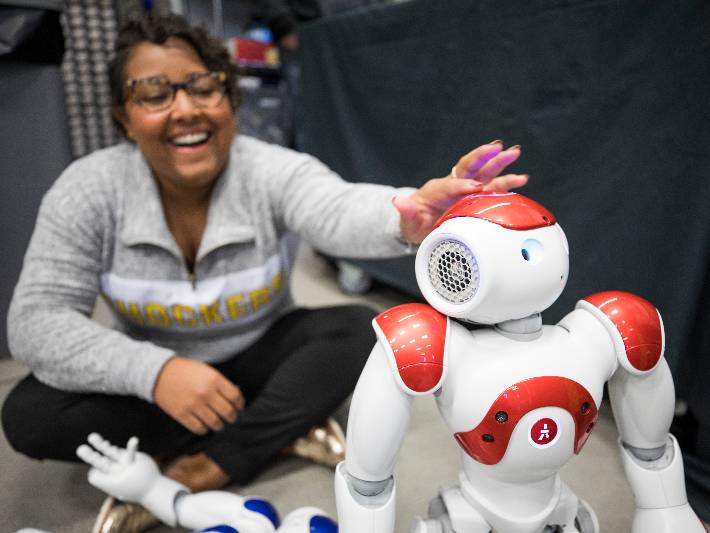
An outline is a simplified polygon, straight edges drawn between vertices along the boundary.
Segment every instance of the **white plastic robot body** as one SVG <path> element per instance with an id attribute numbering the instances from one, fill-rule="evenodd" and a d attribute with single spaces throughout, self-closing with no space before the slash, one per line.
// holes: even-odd
<path id="1" fill-rule="evenodd" d="M 611 402 L 619 426 L 624 464 L 638 507 L 633 532 L 704 531 L 687 504 L 677 444 L 667 438 L 674 397 L 672 379 L 662 355 L 664 342 L 660 317 L 651 304 L 629 293 L 599 293 L 586 298 L 556 326 L 543 326 L 538 315 L 558 297 L 567 279 L 568 249 L 564 234 L 549 211 L 517 194 L 474 195 L 454 206 L 420 247 L 416 263 L 418 284 L 431 307 L 413 303 L 387 311 L 373 321 L 378 339 L 354 393 L 348 425 L 346 461 L 336 470 L 336 497 L 341 533 L 391 533 L 394 529 L 395 498 L 394 465 L 409 419 L 413 396 L 434 394 L 445 423 L 462 448 L 463 466 L 458 485 L 442 491 L 435 506 L 446 509 L 434 520 L 418 520 L 415 533 L 449 532 L 466 533 L 540 533 L 554 526 L 566 532 L 599 533 L 595 514 L 562 483 L 557 472 L 583 446 L 596 420 L 605 382 L 610 381 Z M 496 326 L 472 332 L 448 317 Z"/>
<path id="2" fill-rule="evenodd" d="M 490 446 L 496 446 L 503 436 L 496 431 L 513 424 L 512 436 L 507 446 L 503 445 L 503 450 L 516 446 L 516 439 L 520 439 L 522 456 L 509 453 L 497 463 L 496 472 L 489 475 L 501 479 L 514 479 L 520 482 L 537 481 L 553 474 L 569 459 L 575 448 L 575 426 L 571 411 L 575 413 L 583 409 L 583 403 L 587 401 L 583 432 L 594 422 L 593 414 L 601 403 L 604 385 L 616 368 L 616 359 L 611 349 L 595 353 L 595 347 L 583 342 L 583 336 L 556 326 L 544 326 L 540 338 L 526 342 L 513 340 L 492 329 L 469 331 L 455 322 L 452 327 L 448 378 L 441 388 L 437 401 L 442 415 L 453 435 L 464 434 L 479 426 L 489 413 L 495 418 L 489 425 L 490 431 L 483 432 L 479 440 L 483 443 L 482 435 L 490 434 L 493 439 Z M 535 446 L 529 446 L 530 436 L 528 431 L 521 431 L 523 424 L 514 414 L 522 409 L 530 409 L 522 415 L 539 419 L 550 417 L 559 425 L 571 426 L 541 434 L 534 439 Z M 547 388 L 576 386 L 580 391 L 579 405 L 545 394 Z M 543 394 L 543 398 L 536 403 L 534 398 L 521 398 L 515 390 L 525 386 L 533 392 L 529 395 Z M 478 464 L 485 464 L 491 461 L 476 461 L 467 455 L 465 456 Z M 588 394 L 590 398 L 583 399 L 581 392 Z M 559 401 L 559 406 L 550 406 L 553 401 Z M 589 326 L 598 327 L 593 321 Z"/>
<path id="3" fill-rule="evenodd" d="M 592 316 L 587 319 L 590 330 L 602 333 L 604 351 L 600 353 L 585 340 L 585 334 L 576 335 L 559 326 L 546 326 L 538 339 L 528 342 L 512 340 L 492 329 L 470 331 L 453 322 L 448 338 L 448 364 L 446 380 L 438 390 L 436 400 L 443 418 L 453 436 L 471 431 L 479 425 L 495 403 L 509 418 L 504 423 L 515 424 L 501 460 L 493 464 L 483 464 L 462 450 L 463 466 L 461 485 L 465 498 L 485 520 L 487 527 L 512 533 L 512 521 L 524 532 L 539 533 L 560 505 L 563 487 L 557 474 L 575 452 L 575 423 L 569 411 L 559 407 L 536 407 L 514 422 L 511 415 L 519 406 L 495 401 L 510 388 L 545 377 L 563 378 L 578 384 L 590 392 L 589 423 L 594 424 L 596 407 L 600 404 L 604 385 L 617 366 L 612 347 L 602 327 Z M 373 351 L 354 394 L 348 426 L 348 450 L 345 469 L 356 478 L 373 481 L 389 478 L 393 473 L 398 450 L 406 430 L 412 396 L 404 391 L 392 371 L 385 351 L 379 343 Z M 545 420 L 555 421 L 546 429 L 544 423 L 534 442 L 531 432 L 536 423 Z M 341 529 L 348 532 L 341 516 Z"/>

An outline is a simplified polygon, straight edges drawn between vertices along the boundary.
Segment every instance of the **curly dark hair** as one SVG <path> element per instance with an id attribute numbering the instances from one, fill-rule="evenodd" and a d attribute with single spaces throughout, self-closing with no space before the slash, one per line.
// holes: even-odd
<path id="1" fill-rule="evenodd" d="M 149 14 L 137 20 L 131 20 L 122 26 L 118 33 L 114 48 L 114 55 L 108 66 L 108 73 L 111 95 L 112 107 L 121 107 L 125 102 L 125 65 L 133 49 L 142 42 L 148 42 L 160 45 L 164 44 L 170 37 L 181 38 L 192 46 L 209 71 L 220 71 L 226 74 L 226 91 L 234 112 L 238 109 L 240 101 L 237 68 L 222 41 L 212 36 L 204 27 L 191 25 L 184 17 L 174 14 L 155 16 Z M 114 120 L 122 131 L 124 126 Z"/>

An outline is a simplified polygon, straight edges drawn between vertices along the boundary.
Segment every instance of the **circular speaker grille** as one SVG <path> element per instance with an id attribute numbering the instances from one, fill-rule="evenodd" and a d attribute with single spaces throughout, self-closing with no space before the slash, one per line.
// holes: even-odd
<path id="1" fill-rule="evenodd" d="M 479 272 L 478 265 L 473 255 L 467 247 L 458 241 L 450 240 L 445 240 L 436 245 L 429 258 L 429 277 L 435 291 L 446 300 L 453 303 L 462 303 L 468 301 L 474 296 L 479 284 Z"/>

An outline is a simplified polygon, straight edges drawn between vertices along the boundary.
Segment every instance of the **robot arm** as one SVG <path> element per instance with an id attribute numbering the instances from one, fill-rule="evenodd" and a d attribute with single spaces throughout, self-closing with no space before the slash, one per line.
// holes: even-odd
<path id="1" fill-rule="evenodd" d="M 633 491 L 636 507 L 632 533 L 668 533 L 680 531 L 703 533 L 704 528 L 688 504 L 685 487 L 682 457 L 677 441 L 669 433 L 674 408 L 675 396 L 673 381 L 668 365 L 663 356 L 665 346 L 662 318 L 651 303 L 633 294 L 609 290 L 586 298 L 577 305 L 592 313 L 605 327 L 612 339 L 619 364 L 609 383 L 609 395 L 620 437 L 619 442 L 625 472 Z"/>
<path id="2" fill-rule="evenodd" d="M 390 533 L 394 532 L 395 506 L 395 485 L 393 474 L 396 459 L 409 422 L 412 397 L 400 389 L 391 372 L 385 351 L 378 343 L 373 350 L 354 391 L 348 420 L 346 458 L 336 469 L 335 480 L 335 491 L 340 533 Z"/>
<path id="3" fill-rule="evenodd" d="M 221 523 L 236 527 L 240 533 L 273 533 L 279 525 L 279 519 L 275 509 L 266 501 L 255 498 L 246 498 L 224 491 L 212 491 L 193 494 L 183 485 L 162 475 L 154 461 L 148 455 L 137 450 L 138 438 L 132 437 L 125 448 L 116 447 L 94 432 L 87 438 L 91 446 L 84 444 L 77 449 L 77 455 L 92 467 L 87 478 L 92 485 L 122 500 L 140 503 L 164 523 L 173 526 L 181 526 L 195 530 Z M 299 529 L 286 529 L 294 532 Z M 310 530 L 303 529 L 304 533 Z"/>
<path id="4" fill-rule="evenodd" d="M 662 357 L 654 368 L 641 375 L 633 375 L 620 365 L 609 383 L 609 394 L 620 437 L 619 442 L 623 466 L 634 495 L 636 510 L 633 523 L 632 533 L 668 533 L 680 531 L 703 533 L 704 528 L 688 504 L 681 451 L 677 441 L 669 432 L 673 414 L 675 397 L 672 377 L 666 360 Z"/>
<path id="5" fill-rule="evenodd" d="M 421 304 L 406 304 L 386 311 L 374 319 L 373 323 L 378 339 L 354 391 L 348 421 L 346 459 L 336 468 L 335 483 L 336 501 L 341 533 L 390 533 L 394 531 L 395 511 L 395 485 L 393 474 L 396 459 L 410 419 L 412 396 L 429 394 L 441 387 L 446 375 L 446 344 L 449 331 L 448 318 L 432 308 Z"/>

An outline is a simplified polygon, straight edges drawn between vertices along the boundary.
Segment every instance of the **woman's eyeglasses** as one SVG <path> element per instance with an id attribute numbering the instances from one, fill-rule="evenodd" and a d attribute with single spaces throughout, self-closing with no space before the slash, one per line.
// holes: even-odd
<path id="1" fill-rule="evenodd" d="M 198 107 L 213 107 L 219 105 L 223 98 L 226 91 L 226 74 L 222 72 L 191 73 L 183 82 L 173 83 L 163 76 L 156 76 L 134 80 L 126 81 L 127 96 L 132 101 L 150 111 L 160 111 L 166 109 L 172 104 L 179 89 L 183 89 Z"/>

